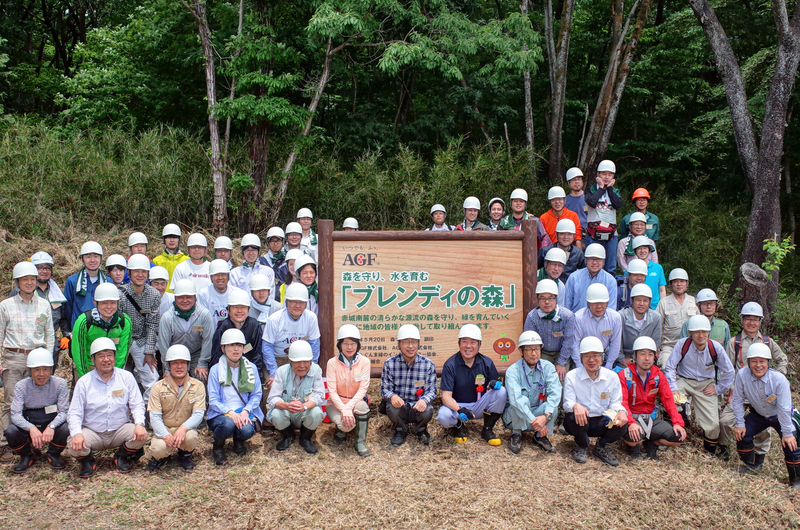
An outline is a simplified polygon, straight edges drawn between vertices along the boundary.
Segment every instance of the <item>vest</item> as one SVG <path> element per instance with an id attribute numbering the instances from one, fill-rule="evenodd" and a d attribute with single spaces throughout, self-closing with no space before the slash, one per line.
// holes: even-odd
<path id="1" fill-rule="evenodd" d="M 283 391 L 280 398 L 285 402 L 289 402 L 296 398 L 306 401 L 304 398 L 312 393 L 313 385 L 317 377 L 321 375 L 321 367 L 313 362 L 307 375 L 302 378 L 299 389 L 294 390 L 294 382 L 293 380 L 295 375 L 290 364 L 286 364 L 278 370 L 283 372 L 279 374 L 283 382 Z"/>

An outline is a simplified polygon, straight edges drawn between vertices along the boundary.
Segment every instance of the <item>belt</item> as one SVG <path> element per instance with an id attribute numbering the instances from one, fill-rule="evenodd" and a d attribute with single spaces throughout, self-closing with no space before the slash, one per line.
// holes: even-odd
<path id="1" fill-rule="evenodd" d="M 31 353 L 34 350 L 29 350 L 14 348 L 5 348 L 6 353 L 7 352 L 14 352 L 18 353 L 27 354 Z"/>

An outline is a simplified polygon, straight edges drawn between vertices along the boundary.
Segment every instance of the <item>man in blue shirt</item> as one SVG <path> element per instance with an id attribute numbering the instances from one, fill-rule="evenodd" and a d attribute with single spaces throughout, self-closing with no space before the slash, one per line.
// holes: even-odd
<path id="1" fill-rule="evenodd" d="M 562 304 L 574 313 L 586 306 L 585 294 L 590 284 L 599 283 L 604 285 L 609 293 L 617 293 L 617 284 L 614 276 L 604 270 L 604 266 L 606 258 L 606 252 L 602 245 L 594 243 L 586 247 L 585 258 L 586 268 L 578 270 L 571 274 L 566 284 L 565 298 Z M 609 303 L 610 308 L 616 310 L 616 296 Z"/>

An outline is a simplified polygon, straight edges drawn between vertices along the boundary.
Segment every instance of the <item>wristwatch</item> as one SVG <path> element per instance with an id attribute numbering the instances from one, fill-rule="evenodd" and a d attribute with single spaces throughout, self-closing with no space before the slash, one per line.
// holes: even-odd
<path id="1" fill-rule="evenodd" d="M 305 402 L 303 406 L 305 411 L 308 411 L 308 407 L 306 403 Z"/>
<path id="2" fill-rule="evenodd" d="M 544 415 L 548 420 L 551 419 L 552 415 L 552 413 L 550 412 L 545 412 Z"/>

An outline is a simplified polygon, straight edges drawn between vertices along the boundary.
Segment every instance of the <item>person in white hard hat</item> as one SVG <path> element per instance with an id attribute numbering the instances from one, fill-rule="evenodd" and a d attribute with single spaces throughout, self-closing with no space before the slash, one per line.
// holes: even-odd
<path id="1" fill-rule="evenodd" d="M 127 275 L 127 262 L 123 256 L 119 254 L 112 254 L 106 261 L 105 268 L 106 276 L 119 288 L 121 288 Z"/>
<path id="2" fill-rule="evenodd" d="M 666 297 L 666 287 L 667 283 L 663 268 L 661 265 L 650 260 L 650 255 L 655 249 L 648 238 L 644 236 L 638 236 L 634 238 L 632 245 L 637 258 L 645 262 L 647 266 L 647 274 L 645 282 L 651 289 L 653 294 L 653 298 L 651 302 L 651 308 L 656 309 L 661 297 Z"/>
<path id="3" fill-rule="evenodd" d="M 221 339 L 221 345 L 225 355 L 210 370 L 208 380 L 208 390 L 209 400 L 207 416 L 208 429 L 212 431 L 214 439 L 212 453 L 216 465 L 224 465 L 227 461 L 224 447 L 227 439 L 233 438 L 233 452 L 241 456 L 247 454 L 246 440 L 252 438 L 264 416 L 260 406 L 262 395 L 262 387 L 258 371 L 254 364 L 243 356 L 246 340 L 239 329 L 228 329 Z"/>
<path id="4" fill-rule="evenodd" d="M 571 211 L 565 207 L 566 194 L 561 186 L 553 186 L 548 192 L 548 198 L 551 208 L 540 216 L 540 221 L 552 242 L 557 240 L 557 226 L 560 221 L 569 219 L 575 227 L 574 238 L 578 245 L 581 245 L 582 234 L 580 220 L 576 213 Z"/>
<path id="5" fill-rule="evenodd" d="M 639 259 L 633 245 L 635 238 L 639 236 L 647 237 L 645 234 L 645 218 L 643 214 L 636 212 L 630 216 L 630 230 L 628 235 L 619 240 L 617 248 L 617 263 L 623 273 L 625 273 L 629 263 L 635 259 Z M 651 250 L 647 254 L 647 259 L 658 264 L 658 255 L 654 240 L 647 238 Z"/>
<path id="6" fill-rule="evenodd" d="M 683 394 L 691 399 L 691 405 L 696 422 L 704 433 L 704 449 L 713 456 L 717 453 L 719 432 L 719 407 L 718 396 L 724 395 L 730 388 L 734 381 L 734 369 L 721 344 L 708 338 L 711 328 L 709 319 L 702 315 L 695 315 L 688 320 L 689 337 L 678 340 L 667 361 L 664 371 L 674 395 Z M 724 451 L 721 456 L 726 456 Z"/>
<path id="7" fill-rule="evenodd" d="M 502 385 L 498 372 L 492 360 L 479 352 L 482 340 L 481 328 L 473 324 L 464 324 L 460 329 L 458 339 L 459 350 L 443 364 L 441 380 L 442 404 L 437 415 L 437 420 L 443 428 L 450 429 L 456 443 L 465 443 L 467 438 L 466 429 L 466 422 L 483 416 L 482 438 L 491 446 L 501 445 L 501 440 L 494 432 L 494 427 L 504 411 L 507 398 L 506 390 Z"/>
<path id="8" fill-rule="evenodd" d="M 290 344 L 301 339 L 308 342 L 313 352 L 312 360 L 316 363 L 319 358 L 319 343 L 320 333 L 317 316 L 307 309 L 309 296 L 307 288 L 298 282 L 290 285 L 286 288 L 285 305 L 281 310 L 270 316 L 264 327 L 262 342 L 262 350 L 265 370 L 270 373 L 268 385 L 272 384 L 279 367 L 284 365 L 289 361 L 288 356 Z"/>
<path id="9" fill-rule="evenodd" d="M 586 267 L 578 270 L 571 274 L 567 281 L 563 305 L 574 312 L 586 306 L 585 296 L 587 288 L 591 285 L 598 284 L 604 285 L 609 293 L 617 293 L 617 283 L 615 277 L 603 269 L 607 254 L 602 245 L 594 243 L 587 246 L 584 256 Z M 616 310 L 616 295 L 609 302 L 609 308 Z"/>
<path id="10" fill-rule="evenodd" d="M 575 166 L 566 171 L 566 180 L 570 191 L 565 200 L 565 207 L 576 214 L 579 218 L 582 236 L 582 242 L 581 249 L 585 248 L 586 224 L 586 215 L 588 208 L 585 200 L 584 189 L 584 176 L 581 170 Z"/>
<path id="11" fill-rule="evenodd" d="M 318 313 L 318 297 L 317 272 L 317 264 L 311 256 L 305 255 L 296 259 L 294 265 L 295 275 L 298 282 L 307 288 L 309 295 L 307 309 L 316 314 Z"/>
<path id="12" fill-rule="evenodd" d="M 568 309 L 559 304 L 558 289 L 554 282 L 550 280 L 542 280 L 537 283 L 535 293 L 538 306 L 528 313 L 524 325 L 524 331 L 535 331 L 542 341 L 540 356 L 554 365 L 560 364 L 562 370 L 557 371 L 562 382 L 566 372 L 566 365 L 573 356 L 572 349 L 574 345 L 575 319 L 574 314 Z"/>
<path id="13" fill-rule="evenodd" d="M 212 283 L 210 278 L 209 269 L 210 262 L 206 259 L 206 255 L 208 244 L 205 236 L 199 233 L 195 233 L 190 235 L 187 241 L 187 247 L 189 254 L 189 260 L 184 261 L 176 266 L 171 276 L 170 291 L 174 292 L 174 288 L 178 281 L 185 279 L 191 279 L 199 291 Z"/>
<path id="14" fill-rule="evenodd" d="M 651 337 L 643 336 L 636 339 L 633 345 L 633 358 L 619 374 L 622 391 L 622 402 L 628 414 L 628 430 L 623 440 L 631 449 L 631 457 L 635 459 L 642 458 L 641 451 L 642 444 L 649 459 L 658 459 L 658 446 L 667 446 L 674 447 L 680 445 L 686 437 L 684 422 L 675 405 L 672 393 L 665 376 L 655 364 L 657 355 L 657 343 Z M 669 417 L 670 422 L 659 419 L 656 407 L 656 396 L 660 399 L 663 408 Z"/>
<path id="15" fill-rule="evenodd" d="M 151 396 L 147 403 L 147 407 L 153 432 L 150 447 L 151 460 L 146 467 L 150 471 L 156 471 L 166 463 L 170 450 L 177 450 L 178 464 L 186 471 L 192 470 L 195 466 L 191 456 L 198 443 L 197 428 L 203 420 L 206 408 L 206 391 L 202 382 L 189 376 L 190 351 L 185 346 L 177 344 L 170 347 L 165 354 L 165 362 L 168 368 L 168 373 L 152 387 Z"/>
<path id="16" fill-rule="evenodd" d="M 505 214 L 505 203 L 500 197 L 495 197 L 489 201 L 488 206 L 489 218 L 489 222 L 487 226 L 489 230 L 498 230 L 501 221 Z"/>
<path id="17" fill-rule="evenodd" d="M 263 333 L 263 327 L 269 317 L 281 309 L 280 304 L 270 295 L 274 284 L 265 275 L 255 274 L 250 277 L 250 298 L 251 296 L 249 315 L 258 321 Z"/>
<path id="18" fill-rule="evenodd" d="M 597 167 L 596 182 L 589 187 L 584 194 L 587 207 L 587 244 L 598 243 L 602 245 L 606 252 L 605 270 L 610 274 L 615 274 L 616 266 L 616 253 L 618 244 L 616 232 L 617 222 L 617 211 L 622 205 L 622 200 L 619 190 L 614 187 L 616 170 L 614 162 L 608 160 L 602 160 Z"/>
<path id="19" fill-rule="evenodd" d="M 228 267 L 226 262 L 220 259 L 216 259 L 209 264 L 209 272 L 212 284 L 198 290 L 197 298 L 197 302 L 208 310 L 212 317 L 214 330 L 228 315 L 228 299 L 231 293 L 248 293 L 235 286 L 229 281 L 229 277 L 233 274 Z"/>
<path id="20" fill-rule="evenodd" d="M 742 307 L 740 312 L 742 331 L 734 336 L 727 344 L 726 352 L 737 372 L 747 366 L 747 351 L 753 344 L 764 344 L 769 349 L 771 357 L 771 366 L 783 375 L 787 375 L 788 358 L 775 339 L 759 331 L 764 314 L 763 309 L 757 302 L 747 302 Z M 734 439 L 733 432 L 734 419 L 731 401 L 727 399 L 727 403 L 720 414 L 720 446 L 726 445 Z M 770 434 L 766 429 L 754 437 L 756 466 L 762 464 L 765 456 L 770 450 Z"/>
<path id="21" fill-rule="evenodd" d="M 302 231 L 301 246 L 307 249 L 308 253 L 316 259 L 318 248 L 317 233 L 312 229 L 313 219 L 313 215 L 310 209 L 306 208 L 300 208 L 297 213 L 297 222 L 301 225 Z"/>
<path id="22" fill-rule="evenodd" d="M 800 489 L 800 453 L 797 442 L 797 416 L 792 401 L 792 395 L 789 382 L 783 374 L 769 367 L 771 356 L 770 349 L 764 344 L 758 343 L 751 345 L 746 354 L 747 366 L 740 369 L 736 376 L 732 402 L 735 420 L 734 434 L 737 441 L 737 450 L 742 461 L 749 470 L 757 470 L 761 465 L 756 459 L 754 443 L 755 436 L 771 427 L 781 435 L 781 442 L 788 473 L 789 484 L 795 489 Z M 749 412 L 745 411 L 745 403 L 749 403 Z"/>
<path id="23" fill-rule="evenodd" d="M 543 265 L 539 270 L 537 276 L 537 282 L 547 279 L 551 280 L 557 284 L 559 299 L 565 299 L 566 284 L 561 279 L 567 260 L 566 254 L 560 248 L 550 248 L 544 258 Z"/>
<path id="24" fill-rule="evenodd" d="M 556 224 L 555 231 L 555 241 L 553 244 L 540 248 L 538 252 L 538 265 L 540 268 L 544 266 L 545 256 L 553 249 L 558 249 L 565 253 L 566 260 L 560 278 L 563 283 L 566 283 L 570 275 L 580 268 L 585 267 L 585 259 L 583 250 L 575 244 L 576 227 L 573 221 L 569 219 L 562 219 Z"/>
<path id="25" fill-rule="evenodd" d="M 617 293 L 617 310 L 619 311 L 631 305 L 631 298 L 630 291 L 637 285 L 645 283 L 648 274 L 647 265 L 643 260 L 636 258 L 630 262 L 624 274 L 624 279 L 622 284 L 618 286 Z"/>
<path id="26" fill-rule="evenodd" d="M 66 311 L 69 317 L 69 324 L 72 329 L 80 313 L 93 309 L 94 292 L 97 286 L 110 280 L 100 269 L 103 252 L 102 247 L 94 241 L 88 241 L 82 245 L 79 256 L 83 265 L 80 271 L 68 277 L 63 290 L 66 300 Z"/>
<path id="27" fill-rule="evenodd" d="M 115 366 L 119 368 L 124 368 L 128 358 L 132 334 L 132 325 L 130 317 L 120 310 L 120 292 L 112 283 L 106 282 L 94 291 L 94 309 L 82 313 L 76 321 L 72 331 L 71 354 L 75 370 L 74 380 L 81 378 L 93 369 L 91 347 L 95 340 L 101 337 L 109 338 L 114 343 L 116 355 Z"/>
<path id="28" fill-rule="evenodd" d="M 461 231 L 482 230 L 488 230 L 487 226 L 479 221 L 478 220 L 478 215 L 480 211 L 480 203 L 479 198 L 472 196 L 466 198 L 463 204 L 465 218 L 456 228 Z"/>
<path id="29" fill-rule="evenodd" d="M 622 321 L 618 312 L 609 307 L 610 296 L 605 286 L 601 284 L 591 284 L 587 289 L 585 295 L 587 306 L 578 310 L 575 314 L 575 330 L 573 338 L 573 361 L 575 366 L 580 366 L 579 346 L 584 337 L 596 337 L 601 342 L 605 356 L 604 361 L 606 369 L 613 370 L 616 362 L 621 353 Z"/>
<path id="30" fill-rule="evenodd" d="M 277 270 L 282 264 L 287 251 L 284 247 L 286 237 L 283 229 L 279 227 L 271 227 L 267 232 L 267 241 L 268 251 L 262 258 L 264 264 L 270 266 L 277 275 Z M 276 275 L 276 281 L 278 280 Z"/>
<path id="31" fill-rule="evenodd" d="M 347 217 L 343 222 L 343 231 L 359 231 L 359 224 L 356 219 L 352 217 Z"/>
<path id="32" fill-rule="evenodd" d="M 371 363 L 369 358 L 359 354 L 361 347 L 361 334 L 357 327 L 351 324 L 344 324 L 338 329 L 336 346 L 339 353 L 328 360 L 326 373 L 329 396 L 326 412 L 335 427 L 333 438 L 336 444 L 340 445 L 346 441 L 348 431 L 355 430 L 355 440 L 354 449 L 360 457 L 370 456 L 370 452 L 365 444 L 368 430 L 368 422 L 370 415 L 367 393 L 369 387 Z"/>
<path id="33" fill-rule="evenodd" d="M 297 275 L 297 271 L 295 267 L 297 260 L 303 257 L 309 257 L 311 256 L 298 249 L 290 249 L 286 254 L 284 262 L 276 275 L 283 278 L 283 280 L 275 291 L 274 297 L 279 303 L 284 303 L 285 299 L 286 288 L 293 283 L 299 283 Z"/>
<path id="34" fill-rule="evenodd" d="M 576 446 L 573 452 L 573 460 L 581 464 L 586 463 L 590 437 L 598 437 L 593 454 L 606 464 L 617 467 L 619 463 L 608 445 L 621 439 L 627 432 L 629 419 L 622 401 L 622 388 L 617 374 L 603 366 L 604 346 L 597 337 L 585 337 L 579 344 L 580 363 L 576 369 L 569 372 L 564 381 L 564 391 L 562 406 L 565 412 L 564 426 L 567 433 L 573 436 Z"/>
<path id="35" fill-rule="evenodd" d="M 659 240 L 660 223 L 658 217 L 649 211 L 648 208 L 651 197 L 646 188 L 637 188 L 633 193 L 631 198 L 635 207 L 635 211 L 625 216 L 622 220 L 619 227 L 619 235 L 625 237 L 629 232 L 629 224 L 634 213 L 639 213 L 643 215 L 645 219 L 645 235 L 656 242 Z"/>
<path id="36" fill-rule="evenodd" d="M 731 338 L 730 329 L 728 323 L 722 319 L 716 316 L 719 299 L 713 290 L 705 288 L 697 292 L 696 301 L 699 313 L 708 318 L 711 325 L 709 338 L 718 342 L 726 349 Z M 680 338 L 684 338 L 689 336 L 688 329 L 688 321 L 681 328 Z"/>
<path id="37" fill-rule="evenodd" d="M 397 348 L 400 352 L 386 360 L 383 365 L 381 376 L 381 392 L 382 400 L 379 412 L 386 414 L 393 426 L 393 434 L 389 442 L 395 447 L 401 446 L 405 442 L 409 432 L 409 423 L 414 425 L 411 431 L 423 445 L 428 445 L 432 442 L 427 427 L 433 416 L 434 410 L 432 403 L 437 393 L 437 380 L 435 363 L 418 352 L 421 338 L 418 328 L 412 324 L 404 324 L 397 331 Z"/>
<path id="38" fill-rule="evenodd" d="M 562 386 L 553 364 L 547 360 L 541 359 L 542 339 L 535 331 L 524 331 L 520 336 L 518 342 L 521 358 L 507 369 L 505 380 L 508 397 L 508 403 L 503 415 L 503 421 L 506 427 L 512 431 L 509 443 L 509 450 L 516 455 L 521 451 L 522 432 L 529 431 L 533 433 L 532 442 L 550 454 L 556 451 L 546 436 L 554 432 L 555 423 L 562 392 Z"/>
<path id="39" fill-rule="evenodd" d="M 214 259 L 220 259 L 224 261 L 228 264 L 230 271 L 234 268 L 233 264 L 231 260 L 233 245 L 231 239 L 226 236 L 220 236 L 215 239 L 214 244 Z"/>
<path id="40" fill-rule="evenodd" d="M 166 352 L 172 345 L 181 344 L 187 347 L 191 354 L 189 369 L 189 375 L 203 381 L 207 380 L 210 367 L 212 341 L 215 328 L 213 318 L 209 311 L 197 302 L 197 291 L 193 282 L 187 278 L 177 282 L 174 293 L 175 299 L 170 310 L 163 314 L 160 320 L 157 345 L 159 351 Z"/>
<path id="41" fill-rule="evenodd" d="M 501 220 L 499 228 L 505 230 L 521 230 L 521 220 L 531 219 L 538 221 L 536 217 L 526 211 L 528 199 L 528 194 L 524 189 L 518 188 L 511 193 L 510 199 L 511 213 L 506 216 Z M 550 245 L 553 243 L 541 222 L 537 222 L 537 249 Z"/>
<path id="42" fill-rule="evenodd" d="M 13 400 L 10 411 L 10 423 L 3 433 L 14 453 L 20 456 L 19 464 L 11 471 L 16 474 L 24 473 L 32 465 L 36 458 L 33 449 L 44 451 L 44 445 L 48 446 L 44 455 L 53 469 L 65 469 L 65 464 L 60 455 L 66 446 L 69 431 L 66 421 L 69 404 L 69 390 L 67 382 L 62 378 L 50 374 L 54 364 L 51 352 L 43 348 L 36 348 L 28 354 L 26 363 L 30 376 L 18 382 L 14 387 Z"/>
<path id="43" fill-rule="evenodd" d="M 652 291 L 646 284 L 642 283 L 633 287 L 630 293 L 631 305 L 619 311 L 622 323 L 621 353 L 616 362 L 617 366 L 626 367 L 631 363 L 634 352 L 634 344 L 639 337 L 649 337 L 656 345 L 656 359 L 658 355 L 658 346 L 661 341 L 662 320 L 659 314 L 649 307 L 652 297 Z"/>
<path id="44" fill-rule="evenodd" d="M 695 298 L 687 293 L 689 278 L 685 270 L 680 268 L 671 269 L 669 276 L 670 295 L 660 300 L 656 310 L 662 318 L 662 329 L 661 352 L 658 361 L 659 366 L 663 371 L 666 361 L 670 355 L 675 343 L 679 340 L 682 326 L 691 317 L 698 313 Z"/>
<path id="45" fill-rule="evenodd" d="M 287 243 L 284 249 L 286 251 L 283 257 L 283 262 L 275 269 L 276 285 L 291 283 L 294 278 L 294 273 L 292 268 L 291 272 L 289 268 L 290 264 L 289 261 L 297 258 L 302 255 L 311 255 L 313 258 L 315 255 L 310 253 L 308 248 L 300 245 L 302 229 L 298 223 L 288 223 L 286 230 L 286 239 Z M 276 289 L 276 298 L 278 293 Z"/>
<path id="46" fill-rule="evenodd" d="M 169 273 L 164 267 L 158 266 L 153 266 L 149 272 L 149 284 L 157 290 L 161 297 L 159 312 L 159 320 L 164 313 L 170 310 L 174 301 L 174 294 L 167 292 L 167 288 L 169 280 Z"/>
<path id="47" fill-rule="evenodd" d="M 145 426 L 145 405 L 134 376 L 128 371 L 115 367 L 116 349 L 114 342 L 106 337 L 100 337 L 91 344 L 92 362 L 96 368 L 84 377 L 80 378 L 75 386 L 67 417 L 70 435 L 67 441 L 70 455 L 80 463 L 79 478 L 87 479 L 95 473 L 96 465 L 94 453 L 106 449 L 117 448 L 114 459 L 117 470 L 122 473 L 131 472 L 131 461 L 145 444 L 148 435 Z"/>
<path id="48" fill-rule="evenodd" d="M 325 400 L 325 392 L 321 367 L 312 359 L 314 355 L 310 344 L 303 339 L 292 342 L 288 353 L 289 363 L 280 367 L 275 375 L 268 399 L 270 408 L 267 418 L 283 436 L 276 446 L 277 451 L 283 451 L 289 448 L 295 436 L 295 429 L 299 428 L 299 444 L 308 454 L 315 454 L 318 450 L 311 439 L 324 417 L 321 407 Z"/>
<path id="49" fill-rule="evenodd" d="M 212 340 L 211 358 L 209 366 L 216 364 L 224 355 L 221 345 L 221 338 L 228 329 L 239 329 L 245 337 L 245 343 L 243 355 L 256 366 L 261 376 L 266 377 L 263 365 L 263 360 L 261 340 L 262 334 L 262 326 L 257 320 L 249 316 L 250 306 L 250 296 L 242 290 L 228 294 L 227 303 L 227 317 L 216 326 Z"/>
<path id="50" fill-rule="evenodd" d="M 159 327 L 161 296 L 155 288 L 147 284 L 150 268 L 150 260 L 144 255 L 139 254 L 131 257 L 127 264 L 130 276 L 131 282 L 122 286 L 119 309 L 129 317 L 132 325 L 129 353 L 134 361 L 134 373 L 143 390 L 143 397 L 146 401 L 150 395 L 150 389 L 159 378 L 156 356 L 156 344 Z"/>
<path id="51" fill-rule="evenodd" d="M 147 256 L 149 241 L 146 235 L 141 232 L 134 232 L 128 237 L 129 257 L 135 255 L 139 254 Z M 126 271 L 123 283 L 129 283 L 130 280 L 127 271 Z M 151 267 L 156 265 L 148 258 L 148 262 L 150 262 Z"/>
<path id="52" fill-rule="evenodd" d="M 175 269 L 179 264 L 189 259 L 189 256 L 185 254 L 180 250 L 179 246 L 182 234 L 181 229 L 175 224 L 166 224 L 162 230 L 162 240 L 165 247 L 161 254 L 154 257 L 152 261 L 155 265 L 164 267 L 168 272 L 170 280 Z"/>
<path id="53" fill-rule="evenodd" d="M 442 205 L 437 203 L 430 208 L 430 215 L 433 222 L 432 226 L 426 229 L 426 231 L 451 231 L 456 230 L 454 226 L 445 223 L 447 213 L 445 207 Z"/>
<path id="54" fill-rule="evenodd" d="M 274 270 L 269 266 L 261 263 L 259 259 L 261 247 L 261 239 L 255 234 L 246 234 L 241 241 L 241 248 L 243 259 L 242 265 L 233 269 L 230 274 L 230 284 L 248 293 L 251 274 L 261 274 L 268 277 L 274 284 Z"/>

